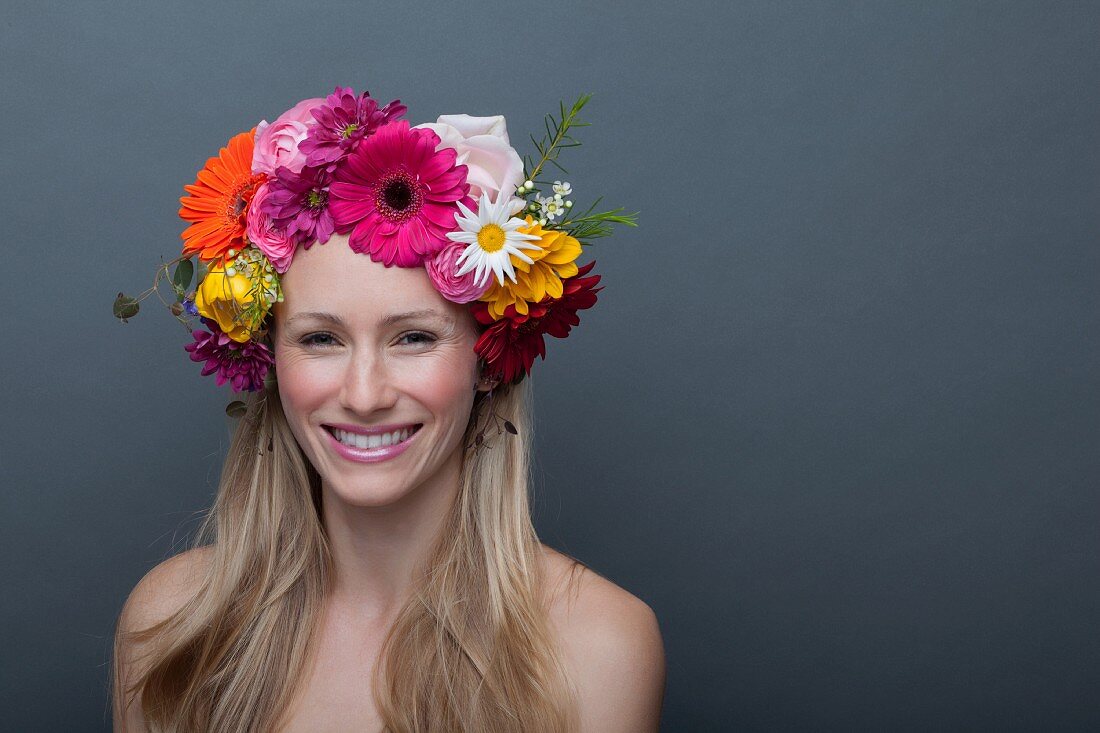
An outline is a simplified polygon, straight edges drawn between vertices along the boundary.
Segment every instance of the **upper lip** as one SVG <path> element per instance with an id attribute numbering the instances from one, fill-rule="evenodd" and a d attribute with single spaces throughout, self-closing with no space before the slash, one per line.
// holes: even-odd
<path id="1" fill-rule="evenodd" d="M 349 424 L 324 424 L 323 426 L 342 430 L 351 433 L 361 435 L 376 435 L 390 433 L 407 428 L 411 430 L 416 427 L 420 423 L 410 423 L 406 424 L 394 424 L 374 426 L 369 427 Z"/>

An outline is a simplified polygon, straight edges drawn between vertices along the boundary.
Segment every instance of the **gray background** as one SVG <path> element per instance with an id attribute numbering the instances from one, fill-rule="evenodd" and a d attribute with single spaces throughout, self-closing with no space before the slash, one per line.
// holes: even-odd
<path id="1" fill-rule="evenodd" d="M 563 157 L 577 196 L 640 210 L 640 226 L 587 249 L 607 287 L 569 340 L 549 343 L 549 360 L 536 364 L 539 530 L 546 542 L 572 553 L 651 604 L 660 618 L 669 661 L 663 730 L 1081 730 L 1100 727 L 1099 549 L 1100 291 L 1099 7 L 1094 3 L 948 2 L 408 4 L 364 2 L 160 3 L 8 3 L 0 21 L 2 284 L 0 292 L 4 390 L 0 391 L 0 551 L 3 573 L 0 727 L 11 731 L 106 730 L 106 663 L 115 615 L 141 574 L 182 544 L 211 500 L 227 441 L 227 392 L 186 358 L 186 335 L 156 301 L 126 326 L 109 315 L 114 293 L 147 288 L 156 263 L 179 253 L 181 188 L 232 134 L 340 83 L 409 104 L 411 121 L 432 121 L 439 113 L 505 114 L 519 150 L 559 100 L 594 91 L 580 148 Z"/>

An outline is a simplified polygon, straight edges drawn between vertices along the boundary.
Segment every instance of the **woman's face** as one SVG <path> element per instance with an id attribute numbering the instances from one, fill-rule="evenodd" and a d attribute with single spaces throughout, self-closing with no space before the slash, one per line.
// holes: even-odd
<path id="1" fill-rule="evenodd" d="M 477 378 L 476 321 L 465 306 L 448 301 L 435 290 L 424 268 L 387 267 L 349 248 L 346 236 L 334 235 L 327 243 L 297 250 L 289 270 L 280 277 L 285 301 L 274 306 L 276 373 L 281 403 L 294 436 L 328 488 L 349 505 L 378 506 L 394 503 L 420 487 L 446 480 L 444 471 L 461 466 L 462 439 L 471 413 Z"/>

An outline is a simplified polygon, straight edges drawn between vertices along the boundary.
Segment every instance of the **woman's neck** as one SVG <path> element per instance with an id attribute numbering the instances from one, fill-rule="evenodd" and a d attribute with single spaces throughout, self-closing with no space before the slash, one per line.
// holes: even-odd
<path id="1" fill-rule="evenodd" d="M 363 618 L 382 618 L 396 614 L 407 598 L 415 575 L 423 566 L 446 517 L 457 498 L 461 484 L 462 454 L 460 446 L 431 478 L 411 490 L 397 501 L 383 506 L 360 506 L 351 504 L 339 497 L 322 482 L 322 515 L 336 570 L 331 600 L 356 611 Z"/>

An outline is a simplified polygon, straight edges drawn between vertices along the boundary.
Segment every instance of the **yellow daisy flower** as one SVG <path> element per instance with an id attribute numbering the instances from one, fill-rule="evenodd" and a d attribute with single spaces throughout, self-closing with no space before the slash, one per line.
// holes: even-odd
<path id="1" fill-rule="evenodd" d="M 532 260 L 530 264 L 512 255 L 511 263 L 515 269 L 516 282 L 506 281 L 502 284 L 494 280 L 493 284 L 480 300 L 488 303 L 488 311 L 494 319 L 501 319 L 508 305 L 513 305 L 518 314 L 528 314 L 528 303 L 537 303 L 548 295 L 553 298 L 560 298 L 563 292 L 562 279 L 574 276 L 578 271 L 575 261 L 582 251 L 580 242 L 562 231 L 544 229 L 528 214 L 525 226 L 520 227 L 517 231 L 539 237 L 531 243 L 538 245 L 538 249 L 528 249 L 522 252 Z"/>

